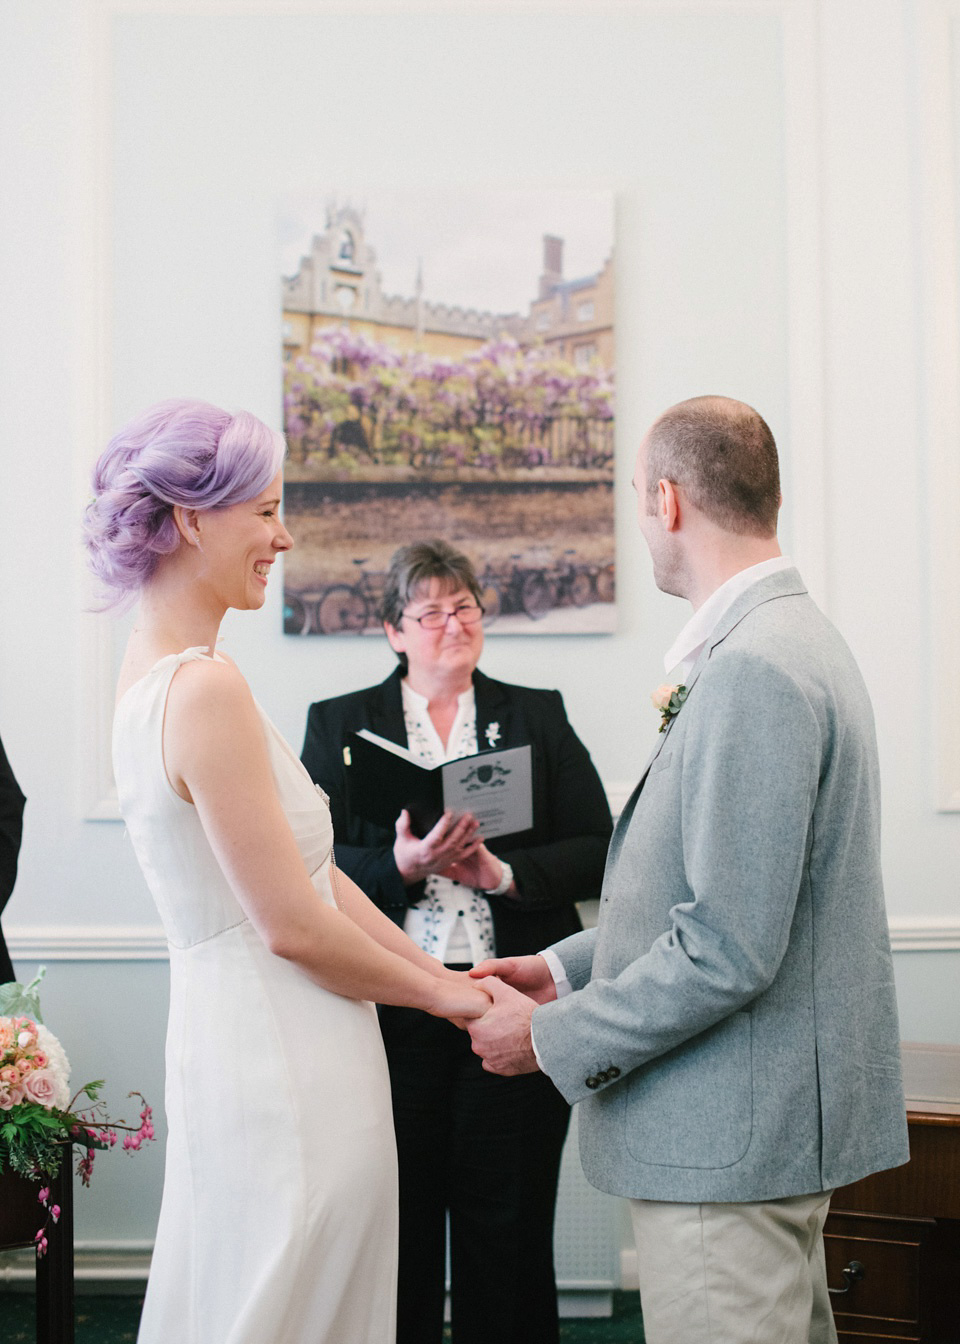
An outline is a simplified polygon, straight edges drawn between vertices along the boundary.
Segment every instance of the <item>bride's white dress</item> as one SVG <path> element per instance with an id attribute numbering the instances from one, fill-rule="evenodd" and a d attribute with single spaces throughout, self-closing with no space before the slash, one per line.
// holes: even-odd
<path id="1" fill-rule="evenodd" d="M 114 723 L 114 763 L 122 816 L 164 924 L 170 947 L 171 999 L 166 1054 L 166 1108 L 169 1132 L 162 1209 L 139 1338 L 140 1344 L 394 1344 L 397 1249 L 397 1176 L 389 1081 L 374 1006 L 323 990 L 292 964 L 269 952 L 245 916 L 211 850 L 195 809 L 177 795 L 166 777 L 162 753 L 162 724 L 170 682 L 184 661 L 208 656 L 201 648 L 165 657 L 121 698 Z M 261 710 L 276 787 L 319 900 L 334 904 L 331 881 L 332 828 L 327 804 L 290 748 Z"/>

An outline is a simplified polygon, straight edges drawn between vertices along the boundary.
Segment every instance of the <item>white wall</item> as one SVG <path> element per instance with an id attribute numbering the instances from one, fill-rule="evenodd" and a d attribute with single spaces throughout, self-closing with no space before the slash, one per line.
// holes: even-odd
<path id="1" fill-rule="evenodd" d="M 635 778 L 656 728 L 646 697 L 686 609 L 656 592 L 634 522 L 630 478 L 635 445 L 648 420 L 672 401 L 704 391 L 722 391 L 756 403 L 776 432 L 785 465 L 784 541 L 859 657 L 876 705 L 885 788 L 885 867 L 905 1037 L 960 1042 L 960 815 L 936 810 L 960 773 L 960 708 L 949 635 L 956 622 L 957 368 L 948 357 L 959 332 L 956 283 L 957 0 L 664 0 L 660 3 L 418 3 L 198 3 L 48 1 L 0 8 L 0 445 L 8 578 L 0 591 L 0 731 L 28 798 L 20 881 L 4 921 L 28 975 L 38 959 L 50 963 L 47 1015 L 86 1076 L 108 1076 L 115 1099 L 135 1085 L 161 1100 L 165 969 L 157 954 L 156 918 L 119 823 L 84 819 L 109 810 L 106 724 L 116 643 L 105 618 L 88 617 L 77 527 L 91 461 L 113 427 L 145 404 L 168 395 L 196 395 L 280 421 L 275 201 L 291 187 L 472 184 L 609 186 L 617 193 L 619 633 L 612 637 L 490 639 L 483 664 L 491 674 L 560 688 L 605 780 L 616 789 Z M 299 746 L 308 701 L 381 678 L 393 660 L 378 642 L 284 640 L 276 590 L 263 613 L 228 620 L 225 641 L 283 731 Z M 134 1247 L 153 1234 L 162 1162 L 153 1154 L 102 1159 L 93 1189 L 80 1197 L 79 1236 Z"/>

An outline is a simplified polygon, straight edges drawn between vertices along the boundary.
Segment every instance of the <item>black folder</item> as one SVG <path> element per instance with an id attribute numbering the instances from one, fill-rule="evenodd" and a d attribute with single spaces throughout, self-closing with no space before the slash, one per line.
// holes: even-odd
<path id="1" fill-rule="evenodd" d="M 476 815 L 484 839 L 529 829 L 533 825 L 532 810 L 531 750 L 529 746 L 487 750 L 430 768 L 412 759 L 408 750 L 364 730 L 350 735 L 344 750 L 348 806 L 353 813 L 392 831 L 402 809 L 409 811 L 413 832 L 421 837 L 429 832 L 447 807 Z"/>

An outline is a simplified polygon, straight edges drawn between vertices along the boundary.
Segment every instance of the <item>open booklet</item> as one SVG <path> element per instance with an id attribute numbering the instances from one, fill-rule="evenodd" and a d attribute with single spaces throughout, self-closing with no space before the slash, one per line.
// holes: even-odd
<path id="1" fill-rule="evenodd" d="M 350 735 L 344 750 L 349 805 L 352 812 L 392 830 L 401 810 L 408 809 L 414 833 L 422 837 L 433 827 L 445 809 L 474 814 L 484 839 L 525 831 L 533 826 L 531 746 L 487 750 L 433 767 L 426 767 L 407 749 L 365 729 Z"/>

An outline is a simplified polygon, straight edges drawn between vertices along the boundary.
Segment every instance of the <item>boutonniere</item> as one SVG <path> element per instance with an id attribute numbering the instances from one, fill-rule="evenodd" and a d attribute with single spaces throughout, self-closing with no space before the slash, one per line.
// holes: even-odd
<path id="1" fill-rule="evenodd" d="M 687 687 L 681 684 L 661 684 L 651 696 L 651 700 L 654 706 L 661 714 L 661 723 L 658 731 L 662 733 L 667 729 L 673 717 L 679 713 L 689 693 Z"/>
<path id="2" fill-rule="evenodd" d="M 494 748 L 501 735 L 500 726 L 498 722 L 490 722 L 485 729 L 485 736 L 490 748 Z"/>

